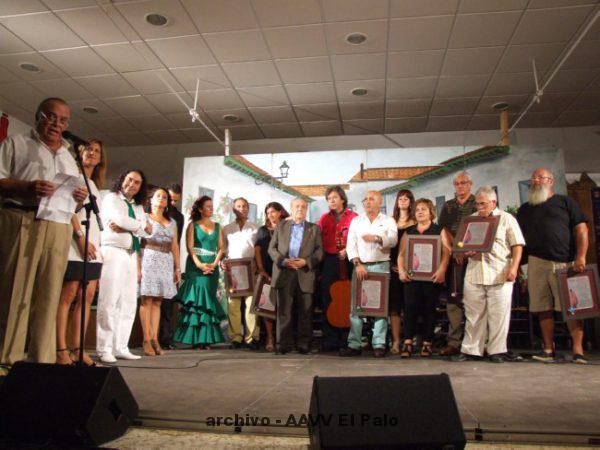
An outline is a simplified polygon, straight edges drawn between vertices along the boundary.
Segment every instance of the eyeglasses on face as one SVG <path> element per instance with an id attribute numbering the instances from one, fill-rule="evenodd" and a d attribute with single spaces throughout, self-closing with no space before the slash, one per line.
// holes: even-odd
<path id="1" fill-rule="evenodd" d="M 542 181 L 546 179 L 546 180 L 550 180 L 554 179 L 552 177 L 544 176 L 533 176 L 529 179 L 532 181 Z"/>
<path id="2" fill-rule="evenodd" d="M 60 124 L 59 125 L 66 128 L 68 126 L 69 122 L 69 118 L 67 117 L 60 117 L 55 114 L 52 112 L 48 112 L 40 111 L 40 114 L 41 118 L 48 122 Z"/>

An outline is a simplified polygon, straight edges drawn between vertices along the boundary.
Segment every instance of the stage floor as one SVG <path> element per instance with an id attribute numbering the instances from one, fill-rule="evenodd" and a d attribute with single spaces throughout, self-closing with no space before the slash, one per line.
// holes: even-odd
<path id="1" fill-rule="evenodd" d="M 301 355 L 292 352 L 283 356 L 266 353 L 215 347 L 209 351 L 177 350 L 168 352 L 162 357 L 146 357 L 139 361 L 121 361 L 117 364 L 140 406 L 139 425 L 166 428 L 191 429 L 218 432 L 262 433 L 276 435 L 307 436 L 307 428 L 285 426 L 291 414 L 297 418 L 308 412 L 314 375 L 325 376 L 414 375 L 447 373 L 450 377 L 465 430 L 469 439 L 475 439 L 477 432 L 482 440 L 526 442 L 600 443 L 600 355 L 591 355 L 589 366 L 578 365 L 567 362 L 546 364 L 528 361 L 498 364 L 483 362 L 453 362 L 440 358 L 402 360 L 396 356 L 376 360 L 369 351 L 356 358 L 341 358 L 332 353 Z M 237 430 L 232 426 L 210 424 L 220 417 L 232 417 L 236 416 L 258 418 L 263 425 L 245 426 Z"/>

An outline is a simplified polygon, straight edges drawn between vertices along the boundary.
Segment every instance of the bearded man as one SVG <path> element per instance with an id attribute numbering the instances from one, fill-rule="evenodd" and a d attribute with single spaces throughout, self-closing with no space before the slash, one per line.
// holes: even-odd
<path id="1" fill-rule="evenodd" d="M 525 238 L 528 257 L 527 281 L 529 296 L 530 312 L 538 315 L 543 341 L 543 350 L 533 359 L 544 362 L 552 362 L 556 359 L 553 339 L 554 327 L 554 311 L 561 311 L 559 291 L 556 271 L 569 267 L 576 272 L 582 272 L 585 266 L 588 243 L 588 230 L 587 221 L 579 206 L 572 198 L 552 192 L 555 178 L 549 170 L 540 167 L 532 173 L 529 197 L 529 201 L 520 207 L 517 214 L 517 219 Z M 569 320 L 567 324 L 572 339 L 573 363 L 587 364 L 583 349 L 583 321 Z"/>

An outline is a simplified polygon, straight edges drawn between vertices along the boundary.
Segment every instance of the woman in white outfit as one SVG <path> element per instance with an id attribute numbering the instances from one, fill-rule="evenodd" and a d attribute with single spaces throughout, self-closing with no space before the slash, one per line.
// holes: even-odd
<path id="1" fill-rule="evenodd" d="M 104 227 L 101 237 L 101 251 L 104 262 L 100 284 L 97 314 L 97 353 L 103 363 L 116 363 L 116 358 L 132 360 L 141 358 L 129 352 L 128 343 L 135 317 L 137 302 L 137 283 L 141 277 L 139 261 L 141 247 L 139 238 L 146 237 L 152 230 L 152 225 L 147 221 L 143 206 L 146 196 L 146 180 L 142 171 L 137 169 L 128 169 L 123 172 L 108 194 L 104 198 L 102 204 L 102 216 Z"/>
<path id="2" fill-rule="evenodd" d="M 57 338 L 57 363 L 69 365 L 78 360 L 79 356 L 80 338 L 81 308 L 84 245 L 85 241 L 85 229 L 81 223 L 86 217 L 86 211 L 84 207 L 72 217 L 73 235 L 69 252 L 69 258 L 62 289 L 57 314 L 56 326 Z M 89 181 L 91 192 L 100 203 L 100 194 L 98 189 L 103 187 L 107 165 L 106 154 L 101 141 L 97 139 L 91 139 L 81 153 L 84 169 Z M 94 216 L 90 219 L 87 278 L 89 282 L 86 294 L 86 317 L 85 329 L 87 329 L 90 307 L 95 294 L 102 267 L 102 260 L 100 252 L 100 231 L 96 220 Z M 88 354 L 84 352 L 83 359 L 86 365 L 95 365 Z M 72 303 L 76 298 L 76 305 L 71 314 L 70 328 L 67 330 L 70 308 Z M 68 342 L 73 347 L 69 349 Z"/>

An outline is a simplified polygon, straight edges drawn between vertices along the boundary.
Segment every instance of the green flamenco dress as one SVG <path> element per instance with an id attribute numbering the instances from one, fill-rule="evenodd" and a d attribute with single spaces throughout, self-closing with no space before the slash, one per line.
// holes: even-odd
<path id="1" fill-rule="evenodd" d="M 219 323 L 227 317 L 217 298 L 217 292 L 219 276 L 218 265 L 211 275 L 204 275 L 196 266 L 192 258 L 188 255 L 186 263 L 185 278 L 177 294 L 178 301 L 182 303 L 183 307 L 176 330 L 173 337 L 174 341 L 192 345 L 207 345 L 224 342 Z M 194 223 L 194 250 L 202 263 L 212 263 L 215 259 L 218 248 L 219 232 L 219 224 L 215 224 L 214 232 L 208 234 L 198 225 Z"/>

